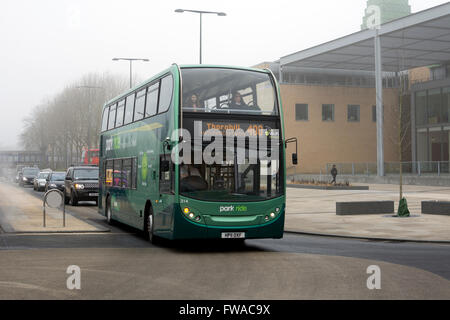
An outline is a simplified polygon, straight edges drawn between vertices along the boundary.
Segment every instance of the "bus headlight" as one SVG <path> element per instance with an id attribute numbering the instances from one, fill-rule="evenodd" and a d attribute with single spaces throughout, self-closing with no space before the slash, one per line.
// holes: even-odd
<path id="1" fill-rule="evenodd" d="M 75 188 L 78 189 L 84 189 L 85 186 L 82 184 L 75 184 Z"/>
<path id="2" fill-rule="evenodd" d="M 270 215 L 271 218 L 274 218 L 275 217 L 275 213 L 273 212 L 271 212 Z"/>
<path id="3" fill-rule="evenodd" d="M 198 214 L 192 211 L 191 208 L 187 207 L 183 207 L 181 210 L 186 218 L 192 221 L 194 221 L 198 223 L 204 223 L 203 220 L 203 219 L 200 214 Z M 195 209 L 194 210 L 195 212 Z"/>

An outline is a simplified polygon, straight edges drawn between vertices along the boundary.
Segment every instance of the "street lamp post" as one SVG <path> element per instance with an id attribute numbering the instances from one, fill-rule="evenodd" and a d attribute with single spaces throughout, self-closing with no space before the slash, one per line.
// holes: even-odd
<path id="1" fill-rule="evenodd" d="M 149 60 L 150 59 L 136 58 L 114 58 L 111 60 L 115 61 L 124 60 L 129 61 L 130 73 L 130 89 L 132 86 L 132 62 L 135 61 L 141 61 L 148 62 Z"/>
<path id="2" fill-rule="evenodd" d="M 202 64 L 202 15 L 205 14 L 215 14 L 219 16 L 226 16 L 226 13 L 222 12 L 205 11 L 197 10 L 177 9 L 176 8 L 175 12 L 180 13 L 186 12 L 190 12 L 199 14 L 200 22 L 200 36 L 199 63 Z"/>

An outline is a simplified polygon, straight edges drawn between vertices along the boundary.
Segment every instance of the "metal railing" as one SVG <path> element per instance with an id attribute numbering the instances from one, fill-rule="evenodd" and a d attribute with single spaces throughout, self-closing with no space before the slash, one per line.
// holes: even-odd
<path id="1" fill-rule="evenodd" d="M 444 175 L 450 175 L 450 161 L 417 161 L 415 162 L 391 162 L 384 162 L 386 176 L 387 175 L 398 175 L 400 171 L 400 164 L 402 169 L 402 173 L 406 175 L 435 175 L 439 176 Z M 368 162 L 366 163 L 329 163 L 326 165 L 325 174 L 329 174 L 333 165 L 336 165 L 339 175 L 366 175 L 368 176 L 377 174 L 377 166 L 375 162 Z"/>
<path id="2" fill-rule="evenodd" d="M 57 189 L 51 189 L 44 194 L 43 203 L 43 227 L 46 227 L 46 208 L 48 207 L 58 209 L 62 211 L 63 215 L 63 227 L 66 227 L 66 223 L 65 202 L 65 194 L 59 190 Z"/>

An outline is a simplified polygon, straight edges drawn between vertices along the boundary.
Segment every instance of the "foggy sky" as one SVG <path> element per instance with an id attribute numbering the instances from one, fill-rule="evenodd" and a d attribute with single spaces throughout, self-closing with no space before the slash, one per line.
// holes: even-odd
<path id="1" fill-rule="evenodd" d="M 65 0 L 2 0 L 0 10 L 0 102 L 0 149 L 17 149 L 19 140 L 18 136 L 22 127 L 22 119 L 37 105 L 61 91 L 64 87 L 87 73 L 93 72 L 129 75 L 128 62 L 111 62 L 112 57 L 128 57 L 149 58 L 150 62 L 135 62 L 134 73 L 141 79 L 145 79 L 175 63 L 198 63 L 199 49 L 199 19 L 197 14 L 173 12 L 176 8 L 221 11 L 227 13 L 226 17 L 205 14 L 203 21 L 203 63 L 250 66 L 266 61 L 274 61 L 283 56 L 360 30 L 366 4 L 366 0 L 348 0 L 344 1 L 328 0 L 313 1 L 289 0 L 246 0 L 169 0 L 161 1 L 139 0 L 120 1 L 110 0 L 73 1 Z M 409 0 L 413 13 L 447 2 L 438 0 Z"/>

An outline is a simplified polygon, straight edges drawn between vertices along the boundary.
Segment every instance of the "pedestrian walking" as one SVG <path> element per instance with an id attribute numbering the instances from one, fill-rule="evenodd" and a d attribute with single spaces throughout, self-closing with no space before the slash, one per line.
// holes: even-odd
<path id="1" fill-rule="evenodd" d="M 332 182 L 330 182 L 336 184 L 336 177 L 338 172 L 336 166 L 337 165 L 333 165 L 333 166 L 330 173 L 331 173 L 331 174 L 333 178 Z"/>

